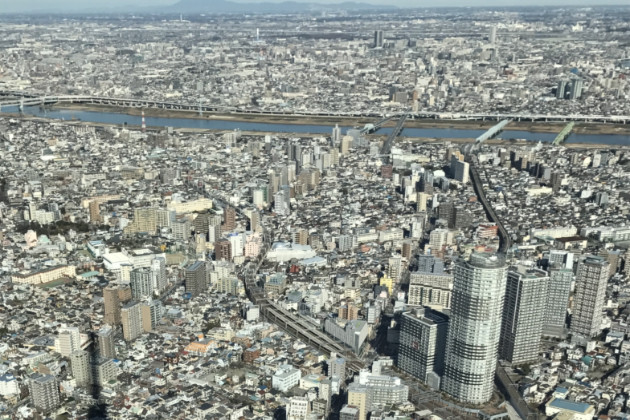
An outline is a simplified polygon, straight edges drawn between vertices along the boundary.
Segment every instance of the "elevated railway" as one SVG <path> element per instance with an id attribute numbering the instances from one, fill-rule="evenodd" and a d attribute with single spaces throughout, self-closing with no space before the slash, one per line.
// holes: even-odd
<path id="1" fill-rule="evenodd" d="M 499 252 L 506 253 L 512 246 L 512 240 L 503 224 L 487 199 L 482 182 L 477 169 L 471 162 L 469 172 L 471 181 L 475 192 L 484 209 L 489 220 L 497 225 L 500 243 Z"/>
<path id="2" fill-rule="evenodd" d="M 571 133 L 575 124 L 573 121 L 567 124 L 554 140 L 552 144 L 555 145 L 561 145 Z"/>
<path id="3" fill-rule="evenodd" d="M 383 144 L 380 150 L 380 154 L 386 159 L 391 152 L 394 140 L 399 136 L 402 131 L 404 127 L 405 122 L 408 118 L 408 114 L 403 114 L 399 119 L 397 124 L 386 140 Z"/>

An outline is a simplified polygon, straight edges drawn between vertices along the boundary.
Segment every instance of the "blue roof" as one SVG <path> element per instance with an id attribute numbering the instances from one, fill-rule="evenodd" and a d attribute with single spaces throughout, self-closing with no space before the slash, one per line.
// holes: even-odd
<path id="1" fill-rule="evenodd" d="M 585 403 L 576 402 L 568 400 L 556 398 L 548 404 L 552 407 L 558 408 L 564 410 L 568 410 L 581 413 L 586 413 L 590 406 L 589 404 Z"/>
<path id="2" fill-rule="evenodd" d="M 554 392 L 561 393 L 567 393 L 568 391 L 568 389 L 564 387 L 557 387 Z"/>

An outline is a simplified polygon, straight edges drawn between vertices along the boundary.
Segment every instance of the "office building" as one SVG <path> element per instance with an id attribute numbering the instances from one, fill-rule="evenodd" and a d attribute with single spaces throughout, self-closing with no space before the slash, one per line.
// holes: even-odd
<path id="1" fill-rule="evenodd" d="M 81 346 L 81 341 L 80 332 L 77 327 L 65 327 L 61 328 L 55 340 L 55 348 L 58 353 L 65 357 L 69 357 L 74 351 L 80 350 Z"/>
<path id="2" fill-rule="evenodd" d="M 110 358 L 116 358 L 115 341 L 115 331 L 110 325 L 106 325 L 101 327 L 97 333 L 98 348 L 98 352 L 101 357 Z"/>
<path id="3" fill-rule="evenodd" d="M 434 389 L 439 389 L 439 383 L 444 371 L 444 357 L 446 349 L 446 341 L 448 329 L 448 316 L 428 308 L 424 308 L 408 312 L 402 314 L 397 366 L 404 371 L 426 383 Z"/>
<path id="4" fill-rule="evenodd" d="M 497 27 L 496 26 L 492 26 L 490 29 L 489 33 L 488 40 L 490 44 L 495 44 L 496 42 L 497 31 Z"/>
<path id="5" fill-rule="evenodd" d="M 161 301 L 157 300 L 152 300 L 141 305 L 142 327 L 144 332 L 149 332 L 154 331 L 162 315 L 162 306 Z"/>
<path id="6" fill-rule="evenodd" d="M 385 179 L 392 179 L 393 175 L 393 166 L 390 164 L 385 164 L 381 166 L 381 177 Z"/>
<path id="7" fill-rule="evenodd" d="M 556 98 L 559 99 L 565 99 L 565 97 L 567 90 L 567 81 L 565 80 L 560 80 L 558 83 L 556 91 Z"/>
<path id="8" fill-rule="evenodd" d="M 547 293 L 546 311 L 543 328 L 543 336 L 564 337 L 566 317 L 573 276 L 572 270 L 568 268 L 559 267 L 553 264 L 549 270 L 549 283 Z"/>
<path id="9" fill-rule="evenodd" d="M 348 405 L 358 408 L 358 420 L 366 420 L 367 414 L 369 410 L 367 401 L 368 395 L 368 391 L 366 386 L 353 382 L 348 387 L 347 394 L 348 392 Z"/>
<path id="10" fill-rule="evenodd" d="M 436 274 L 428 273 L 414 272 L 410 274 L 408 297 L 408 304 L 418 306 L 427 306 L 433 309 L 439 310 L 451 308 L 452 291 L 453 283 L 453 276 L 446 274 Z"/>
<path id="11" fill-rule="evenodd" d="M 142 324 L 141 307 L 139 303 L 132 301 L 123 306 L 121 310 L 121 319 L 123 331 L 123 336 L 126 341 L 133 341 L 142 334 Z"/>
<path id="12" fill-rule="evenodd" d="M 388 263 L 388 269 L 387 273 L 388 277 L 392 278 L 394 281 L 396 283 L 400 282 L 402 275 L 402 268 L 403 270 L 402 261 L 402 256 L 394 256 L 389 258 Z"/>
<path id="13" fill-rule="evenodd" d="M 562 268 L 573 269 L 574 261 L 574 254 L 568 251 L 560 250 L 550 250 L 548 257 L 548 263 L 550 267 L 555 267 Z"/>
<path id="14" fill-rule="evenodd" d="M 101 202 L 98 200 L 92 200 L 89 204 L 89 210 L 90 222 L 93 224 L 98 224 L 102 223 L 102 218 L 100 212 L 100 206 Z"/>
<path id="15" fill-rule="evenodd" d="M 549 278 L 547 272 L 518 265 L 509 268 L 506 287 L 499 354 L 501 359 L 509 361 L 514 365 L 523 365 L 537 360 L 540 351 L 543 326 L 545 319 Z"/>
<path id="16" fill-rule="evenodd" d="M 168 285 L 168 281 L 166 271 L 166 262 L 165 258 L 159 257 L 152 260 L 151 265 L 152 285 L 154 293 L 159 293 L 163 291 Z"/>
<path id="17" fill-rule="evenodd" d="M 350 303 L 346 304 L 339 307 L 338 314 L 338 318 L 346 320 L 354 320 L 358 319 L 358 315 L 359 309 L 354 304 Z"/>
<path id="18" fill-rule="evenodd" d="M 281 190 L 274 194 L 274 212 L 279 215 L 286 216 L 290 214 L 290 206 L 289 197 L 287 193 L 283 190 Z"/>
<path id="19" fill-rule="evenodd" d="M 326 318 L 324 325 L 325 332 L 331 335 L 336 339 L 342 342 L 353 350 L 356 354 L 360 354 L 362 348 L 368 335 L 369 329 L 367 322 L 362 320 L 341 321 L 337 322 L 330 318 Z"/>
<path id="20" fill-rule="evenodd" d="M 579 260 L 577 268 L 575 292 L 573 302 L 571 323 L 570 330 L 572 334 L 587 338 L 595 337 L 601 331 L 602 315 L 606 293 L 606 289 L 609 273 L 609 263 L 603 257 L 588 255 Z"/>
<path id="21" fill-rule="evenodd" d="M 257 211 L 252 211 L 249 216 L 249 230 L 253 232 L 257 231 L 260 225 L 260 213 Z"/>
<path id="22" fill-rule="evenodd" d="M 60 401 L 59 384 L 55 376 L 36 373 L 30 376 L 28 383 L 29 392 L 32 404 L 37 409 L 44 412 L 48 412 L 58 407 L 59 407 Z"/>
<path id="23" fill-rule="evenodd" d="M 91 369 L 92 381 L 94 385 L 101 387 L 105 386 L 110 380 L 115 380 L 118 374 L 118 369 L 116 365 L 113 360 L 108 358 L 99 357 L 91 362 Z"/>
<path id="24" fill-rule="evenodd" d="M 583 79 L 579 78 L 576 78 L 571 81 L 570 89 L 571 88 L 569 95 L 569 99 L 573 100 L 578 99 L 580 99 L 582 95 L 583 83 Z"/>
<path id="25" fill-rule="evenodd" d="M 552 193 L 557 193 L 562 187 L 562 183 L 564 175 L 562 173 L 558 172 L 552 172 L 550 179 L 550 184 L 552 188 Z"/>
<path id="26" fill-rule="evenodd" d="M 401 255 L 403 259 L 408 262 L 412 260 L 416 242 L 411 240 L 407 240 L 403 241 L 402 246 Z"/>
<path id="27" fill-rule="evenodd" d="M 301 371 L 297 369 L 290 365 L 284 365 L 278 366 L 278 369 L 272 377 L 272 387 L 282 392 L 286 392 L 295 386 L 298 385 L 301 377 Z"/>
<path id="28" fill-rule="evenodd" d="M 429 254 L 417 255 L 417 273 L 421 273 L 441 275 L 444 274 L 444 263 L 442 259 L 433 255 Z"/>
<path id="29" fill-rule="evenodd" d="M 148 268 L 136 268 L 131 271 L 130 276 L 130 285 L 132 294 L 132 298 L 136 300 L 140 300 L 152 296 L 154 287 L 153 276 L 152 270 Z"/>
<path id="30" fill-rule="evenodd" d="M 145 208 L 134 208 L 134 220 L 124 229 L 125 233 L 133 234 L 134 233 L 143 233 L 154 234 L 159 226 L 169 226 L 171 217 L 168 212 L 164 210 L 155 208 L 143 207 Z M 158 225 L 158 211 L 160 214 L 160 222 Z"/>
<path id="31" fill-rule="evenodd" d="M 232 244 L 230 240 L 226 239 L 222 239 L 214 243 L 216 244 L 214 245 L 215 257 L 215 261 L 232 261 Z"/>
<path id="32" fill-rule="evenodd" d="M 339 420 L 359 420 L 360 418 L 360 411 L 358 407 L 346 404 L 342 408 L 339 413 Z"/>
<path id="33" fill-rule="evenodd" d="M 418 271 L 410 273 L 408 297 L 408 304 L 418 306 L 426 306 L 438 310 L 447 309 L 451 307 L 451 296 L 453 284 L 453 276 L 444 272 L 444 264 L 442 260 L 432 255 L 419 255 L 417 258 Z"/>
<path id="34" fill-rule="evenodd" d="M 191 222 L 187 219 L 182 219 L 174 222 L 171 227 L 173 237 L 177 240 L 184 241 L 188 240 L 191 235 L 192 226 Z"/>
<path id="35" fill-rule="evenodd" d="M 609 264 L 609 270 L 608 277 L 610 278 L 616 274 L 620 264 L 622 255 L 620 250 L 606 250 L 604 249 L 600 251 L 599 256 L 603 257 Z"/>
<path id="36" fill-rule="evenodd" d="M 311 403 L 307 397 L 295 396 L 291 397 L 286 409 L 286 420 L 301 420 L 306 419 L 310 412 Z"/>
<path id="37" fill-rule="evenodd" d="M 120 303 L 124 304 L 132 300 L 132 294 L 130 286 L 127 284 L 123 284 L 118 286 L 118 295 Z"/>
<path id="38" fill-rule="evenodd" d="M 331 139 L 334 146 L 335 144 L 335 146 L 339 144 L 341 139 L 341 128 L 336 124 L 332 131 L 332 134 Z"/>
<path id="39" fill-rule="evenodd" d="M 456 206 L 454 209 L 453 220 L 452 219 L 453 224 L 452 227 L 456 229 L 466 229 L 470 228 L 473 224 L 473 215 L 463 206 Z"/>
<path id="40" fill-rule="evenodd" d="M 461 402 L 479 404 L 488 401 L 492 395 L 500 335 L 507 271 L 503 258 L 499 255 L 488 253 L 473 253 L 468 261 L 461 260 L 455 265 L 451 314 L 448 333 L 444 376 L 442 382 L 442 390 Z"/>
<path id="41" fill-rule="evenodd" d="M 384 44 L 384 34 L 382 30 L 376 30 L 374 34 L 374 48 L 382 48 Z"/>
<path id="42" fill-rule="evenodd" d="M 340 252 L 344 252 L 351 251 L 354 245 L 354 240 L 353 236 L 344 234 L 343 235 L 339 235 L 337 239 L 337 247 L 339 251 Z"/>
<path id="43" fill-rule="evenodd" d="M 448 229 L 434 229 L 429 236 L 429 245 L 431 249 L 439 250 L 446 245 L 451 241 L 452 235 Z"/>
<path id="44" fill-rule="evenodd" d="M 223 216 L 224 218 L 222 230 L 225 232 L 229 232 L 235 229 L 236 225 L 236 212 L 235 208 L 231 207 L 226 207 L 224 210 Z"/>
<path id="45" fill-rule="evenodd" d="M 230 243 L 231 256 L 232 258 L 242 256 L 244 252 L 246 237 L 245 233 L 233 233 L 229 234 L 227 239 Z"/>
<path id="46" fill-rule="evenodd" d="M 292 242 L 298 244 L 303 245 L 307 245 L 308 241 L 308 231 L 305 229 L 303 229 L 299 228 L 301 229 L 296 229 L 292 230 L 291 234 Z"/>
<path id="47" fill-rule="evenodd" d="M 416 204 L 416 210 L 419 212 L 423 212 L 427 210 L 427 203 L 429 196 L 430 198 L 429 194 L 423 192 L 419 192 L 417 193 Z M 412 237 L 416 238 L 418 236 L 416 236 L 412 234 Z"/>
<path id="48" fill-rule="evenodd" d="M 70 355 L 70 359 L 72 374 L 76 382 L 76 385 L 80 387 L 89 387 L 92 382 L 91 375 L 90 358 L 90 354 L 86 351 L 81 350 L 77 350 Z"/>
<path id="49" fill-rule="evenodd" d="M 424 193 L 428 196 L 432 195 L 434 191 L 433 182 L 433 177 L 432 173 L 428 172 L 425 172 L 424 177 L 420 178 L 418 186 L 420 192 Z"/>
<path id="50" fill-rule="evenodd" d="M 266 205 L 266 201 L 265 197 L 266 193 L 264 189 L 262 188 L 257 188 L 252 191 L 252 202 L 257 208 L 261 208 L 265 206 Z"/>
<path id="51" fill-rule="evenodd" d="M 104 305 L 104 322 L 109 325 L 114 326 L 119 325 L 121 321 L 119 291 L 117 287 L 111 285 L 103 289 Z"/>
<path id="52" fill-rule="evenodd" d="M 451 172 L 451 177 L 456 180 L 464 184 L 469 182 L 469 163 L 463 161 L 459 159 L 455 156 L 452 156 L 450 168 Z"/>
<path id="53" fill-rule="evenodd" d="M 347 135 L 342 137 L 340 145 L 340 155 L 346 155 L 348 154 L 351 147 L 352 146 L 353 138 L 352 136 Z"/>
<path id="54" fill-rule="evenodd" d="M 346 360 L 341 357 L 334 357 L 329 360 L 328 369 L 328 376 L 333 377 L 337 377 L 343 380 L 346 378 Z"/>
<path id="55" fill-rule="evenodd" d="M 191 294 L 192 297 L 195 297 L 206 291 L 208 287 L 207 283 L 207 279 L 205 263 L 202 261 L 197 261 L 187 267 L 185 271 L 185 288 L 186 292 Z M 229 242 L 226 243 L 229 245 Z"/>
<path id="56" fill-rule="evenodd" d="M 449 228 L 454 228 L 455 207 L 452 202 L 445 202 L 439 204 L 438 211 L 438 218 L 446 222 Z"/>
<path id="57" fill-rule="evenodd" d="M 401 378 L 369 372 L 366 370 L 362 370 L 355 377 L 355 381 L 348 386 L 348 405 L 352 405 L 359 408 L 361 418 L 365 418 L 368 412 L 378 409 L 382 409 L 394 405 L 403 403 L 407 401 L 409 392 L 408 386 L 402 384 Z"/>
<path id="58" fill-rule="evenodd" d="M 211 243 L 215 243 L 220 240 L 222 232 L 222 219 L 220 215 L 213 215 L 215 216 L 210 216 L 208 222 L 209 222 L 208 227 L 208 241 Z"/>

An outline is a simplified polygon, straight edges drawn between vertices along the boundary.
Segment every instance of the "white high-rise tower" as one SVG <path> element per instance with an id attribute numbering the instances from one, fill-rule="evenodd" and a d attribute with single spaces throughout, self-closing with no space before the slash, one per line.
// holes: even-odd
<path id="1" fill-rule="evenodd" d="M 468 403 L 485 403 L 492 397 L 495 370 L 497 359 L 507 275 L 507 268 L 503 258 L 495 254 L 485 253 L 473 253 L 469 261 L 461 261 L 455 265 L 452 298 L 452 310 L 447 339 L 445 368 L 442 389 L 456 399 Z"/>

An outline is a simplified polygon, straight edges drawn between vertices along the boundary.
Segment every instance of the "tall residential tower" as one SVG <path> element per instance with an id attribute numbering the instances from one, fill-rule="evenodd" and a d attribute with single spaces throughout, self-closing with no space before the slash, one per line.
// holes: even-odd
<path id="1" fill-rule="evenodd" d="M 571 321 L 571 333 L 586 338 L 590 338 L 600 333 L 602 318 L 602 312 L 604 304 L 606 288 L 609 274 L 609 263 L 603 257 L 588 255 L 579 261 L 577 271 L 575 292 L 573 306 L 573 313 Z"/>
<path id="2" fill-rule="evenodd" d="M 468 261 L 460 261 L 455 265 L 452 299 L 452 310 L 447 338 L 445 372 L 442 384 L 442 389 L 456 399 L 468 403 L 483 403 L 491 399 L 497 359 L 507 274 L 507 269 L 503 258 L 495 254 L 485 253 L 473 253 Z"/>

